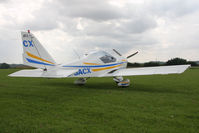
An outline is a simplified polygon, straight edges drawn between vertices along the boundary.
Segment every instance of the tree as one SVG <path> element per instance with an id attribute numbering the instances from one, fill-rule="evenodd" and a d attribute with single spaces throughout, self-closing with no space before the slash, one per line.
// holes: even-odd
<path id="1" fill-rule="evenodd" d="M 141 64 L 137 63 L 129 63 L 128 61 L 127 66 L 130 67 L 141 67 Z"/>
<path id="2" fill-rule="evenodd" d="M 148 63 L 144 63 L 144 67 L 159 66 L 160 66 L 159 62 L 146 62 Z"/>
<path id="3" fill-rule="evenodd" d="M 2 63 L 0 66 L 1 69 L 6 69 L 10 68 L 9 64 L 5 63 Z"/>
<path id="4" fill-rule="evenodd" d="M 187 64 L 190 64 L 192 66 L 198 66 L 198 64 L 196 62 L 192 61 L 188 61 Z"/>
<path id="5" fill-rule="evenodd" d="M 182 65 L 187 64 L 187 60 L 180 58 L 174 58 L 169 60 L 165 63 L 168 65 Z"/>

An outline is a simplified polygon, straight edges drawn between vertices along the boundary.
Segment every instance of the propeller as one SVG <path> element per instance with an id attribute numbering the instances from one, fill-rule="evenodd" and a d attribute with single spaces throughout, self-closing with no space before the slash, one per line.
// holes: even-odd
<path id="1" fill-rule="evenodd" d="M 137 53 L 138 55 L 138 51 L 126 57 L 128 59 L 136 55 Z M 120 56 L 123 56 L 116 50 L 114 49 L 112 50 Z M 127 68 L 129 65 L 130 64 L 132 63 L 128 62 L 127 62 Z"/>
<path id="2" fill-rule="evenodd" d="M 138 55 L 138 51 L 134 53 L 128 56 L 127 55 L 127 59 L 132 57 L 136 55 L 137 53 Z"/>
<path id="3" fill-rule="evenodd" d="M 114 49 L 112 50 L 120 56 L 123 56 L 116 50 Z"/>
<path id="4" fill-rule="evenodd" d="M 136 55 L 137 53 L 138 55 L 138 51 L 126 57 L 128 59 Z M 114 49 L 112 50 L 120 56 L 123 56 L 116 50 Z"/>

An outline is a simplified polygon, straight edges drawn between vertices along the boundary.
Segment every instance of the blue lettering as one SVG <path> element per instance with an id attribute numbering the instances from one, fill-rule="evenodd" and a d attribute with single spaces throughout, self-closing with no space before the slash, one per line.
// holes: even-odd
<path id="1" fill-rule="evenodd" d="M 29 47 L 31 47 L 32 46 L 33 48 L 33 42 L 32 41 L 28 41 L 29 43 Z"/>
<path id="2" fill-rule="evenodd" d="M 86 73 L 91 73 L 91 72 L 90 68 L 87 68 L 88 72 Z"/>
<path id="3" fill-rule="evenodd" d="M 79 69 L 78 72 L 77 72 L 74 74 L 75 76 L 87 74 L 92 72 L 91 71 L 90 68 L 82 68 L 84 69 Z"/>
<path id="4" fill-rule="evenodd" d="M 28 47 L 27 41 L 25 40 L 24 39 L 23 44 L 25 47 Z"/>
<path id="5" fill-rule="evenodd" d="M 84 69 L 82 69 L 83 74 L 86 74 L 85 69 L 86 71 L 85 67 Z"/>
<path id="6" fill-rule="evenodd" d="M 33 42 L 28 40 L 29 41 L 24 40 L 23 43 L 24 46 L 27 47 L 33 47 Z M 28 44 L 29 42 L 29 46 Z"/>
<path id="7" fill-rule="evenodd" d="M 81 69 L 79 69 L 79 75 L 83 75 L 83 73 Z"/>
<path id="8" fill-rule="evenodd" d="M 78 76 L 80 74 L 77 72 L 73 75 Z"/>

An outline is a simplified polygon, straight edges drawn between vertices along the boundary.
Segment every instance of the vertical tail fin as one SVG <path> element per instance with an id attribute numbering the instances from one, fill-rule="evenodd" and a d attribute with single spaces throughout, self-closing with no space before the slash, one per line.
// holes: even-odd
<path id="1" fill-rule="evenodd" d="M 29 30 L 28 32 L 21 32 L 23 48 L 23 60 L 25 65 L 31 66 L 33 67 L 46 69 L 48 68 L 56 65 L 55 61 L 53 59 L 45 49 L 36 38 Z"/>

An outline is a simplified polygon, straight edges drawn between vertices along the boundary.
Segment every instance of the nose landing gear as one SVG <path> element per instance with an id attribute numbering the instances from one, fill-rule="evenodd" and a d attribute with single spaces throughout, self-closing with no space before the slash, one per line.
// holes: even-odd
<path id="1" fill-rule="evenodd" d="M 124 78 L 120 76 L 118 77 L 114 77 L 113 79 L 117 84 L 118 86 L 123 87 L 128 87 L 130 84 L 130 80 L 128 79 L 122 79 Z"/>

